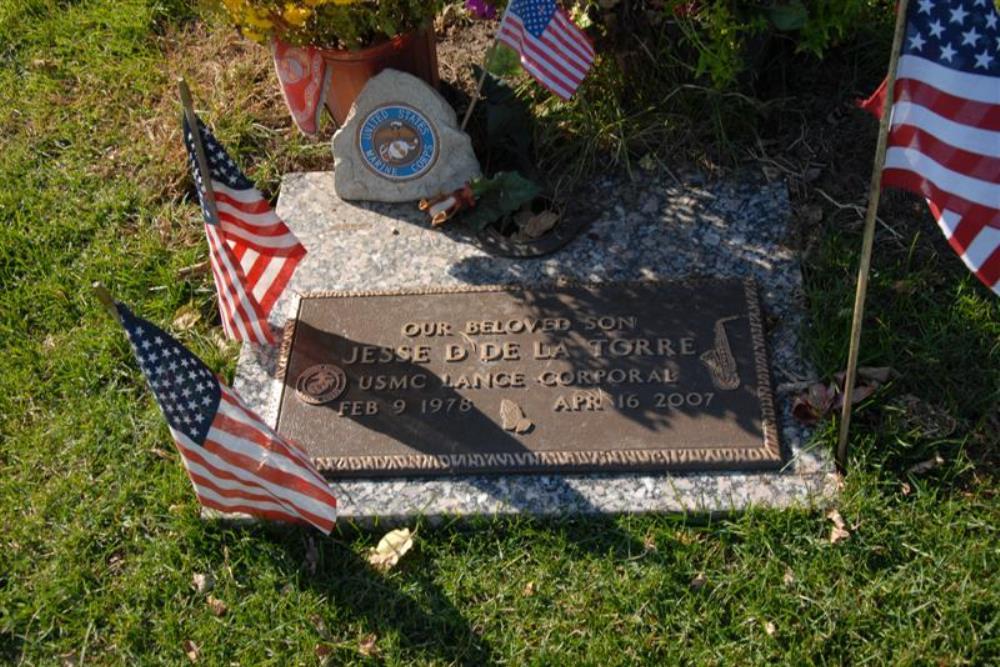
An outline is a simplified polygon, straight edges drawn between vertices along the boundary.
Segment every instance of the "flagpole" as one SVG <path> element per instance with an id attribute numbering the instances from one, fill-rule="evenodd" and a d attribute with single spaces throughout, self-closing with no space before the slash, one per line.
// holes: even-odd
<path id="1" fill-rule="evenodd" d="M 216 224 L 218 216 L 214 192 L 211 181 L 211 173 L 209 169 L 197 118 L 194 111 L 190 90 L 184 78 L 178 76 L 177 83 L 185 117 L 190 128 L 197 161 L 204 191 L 204 200 L 211 219 L 211 224 Z"/>
<path id="2" fill-rule="evenodd" d="M 92 283 L 92 290 L 106 311 L 121 325 L 122 319 L 112 296 L 100 281 Z"/>
<path id="3" fill-rule="evenodd" d="M 481 94 L 487 74 L 487 69 L 490 53 L 495 50 L 500 41 L 495 37 L 490 47 L 486 51 L 481 66 L 481 74 L 472 98 L 464 116 L 460 129 L 464 132 L 471 118 L 471 116 L 478 102 L 481 98 Z M 501 18 L 500 25 L 502 26 L 509 8 L 509 2 Z"/>
<path id="4" fill-rule="evenodd" d="M 853 316 L 848 363 L 843 391 L 843 401 L 838 442 L 835 460 L 840 473 L 846 473 L 848 450 L 848 439 L 852 408 L 852 397 L 855 385 L 862 327 L 877 215 L 881 191 L 881 180 L 887 149 L 888 135 L 898 63 L 905 31 L 908 0 L 898 0 L 895 29 L 886 84 L 886 93 L 880 123 L 876 151 L 870 183 L 863 238 L 862 252 L 859 266 Z"/>

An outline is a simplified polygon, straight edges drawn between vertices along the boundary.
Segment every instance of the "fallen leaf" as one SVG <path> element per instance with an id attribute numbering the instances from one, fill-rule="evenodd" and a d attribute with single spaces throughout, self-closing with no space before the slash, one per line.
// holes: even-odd
<path id="1" fill-rule="evenodd" d="M 786 568 L 783 577 L 783 581 L 784 585 L 789 586 L 793 585 L 796 580 L 795 576 L 793 572 L 790 568 Z"/>
<path id="2" fill-rule="evenodd" d="M 190 640 L 185 640 L 182 644 L 183 649 L 187 657 L 192 663 L 196 663 L 199 659 L 200 649 L 196 643 Z"/>
<path id="3" fill-rule="evenodd" d="M 326 664 L 326 659 L 333 651 L 333 647 L 325 644 L 316 644 L 314 648 L 314 652 L 317 658 L 319 658 L 322 664 Z"/>
<path id="4" fill-rule="evenodd" d="M 776 627 L 774 623 L 770 621 L 766 621 L 764 625 L 765 632 L 770 636 L 774 636 L 776 632 Z"/>
<path id="5" fill-rule="evenodd" d="M 834 526 L 831 530 L 829 541 L 831 544 L 835 544 L 841 541 L 850 537 L 850 532 L 845 529 Z"/>
<path id="6" fill-rule="evenodd" d="M 707 578 L 705 577 L 703 573 L 699 573 L 690 581 L 689 586 L 692 590 L 699 590 L 705 586 L 707 582 Z"/>
<path id="7" fill-rule="evenodd" d="M 212 341 L 220 351 L 227 352 L 231 343 L 221 331 L 217 329 L 212 329 L 210 336 Z"/>
<path id="8" fill-rule="evenodd" d="M 530 597 L 534 595 L 535 591 L 535 585 L 533 581 L 527 582 L 522 590 L 522 595 L 526 597 Z"/>
<path id="9" fill-rule="evenodd" d="M 559 214 L 553 211 L 546 210 L 531 216 L 523 228 L 524 234 L 531 238 L 538 238 L 553 228 L 559 221 L 561 217 Z"/>
<path id="10" fill-rule="evenodd" d="M 644 551 L 647 552 L 652 552 L 657 550 L 655 539 L 652 535 L 648 535 L 644 537 L 643 543 Z"/>
<path id="11" fill-rule="evenodd" d="M 226 604 L 221 600 L 211 595 L 207 595 L 206 602 L 209 608 L 214 615 L 219 617 L 224 616 L 228 609 Z"/>
<path id="12" fill-rule="evenodd" d="M 828 540 L 832 545 L 850 537 L 851 533 L 846 529 L 846 525 L 838 510 L 835 508 L 828 511 L 827 518 L 834 523 Z"/>
<path id="13" fill-rule="evenodd" d="M 902 482 L 901 487 L 901 492 L 904 496 L 908 496 L 912 492 L 912 488 L 908 482 Z"/>
<path id="14" fill-rule="evenodd" d="M 192 304 L 186 304 L 177 310 L 174 315 L 172 323 L 174 328 L 181 331 L 188 330 L 194 327 L 201 318 L 201 312 Z"/>
<path id="15" fill-rule="evenodd" d="M 195 573 L 192 578 L 192 586 L 198 594 L 204 594 L 213 589 L 215 584 L 215 577 L 210 573 Z"/>
<path id="16" fill-rule="evenodd" d="M 80 664 L 79 659 L 75 652 L 69 652 L 59 656 L 61 660 L 62 667 L 76 667 Z"/>
<path id="17" fill-rule="evenodd" d="M 330 639 L 330 635 L 322 617 L 317 614 L 310 616 L 310 621 L 320 636 L 326 639 Z"/>
<path id="18" fill-rule="evenodd" d="M 936 468 L 945 463 L 944 459 L 938 453 L 932 458 L 914 465 L 907 469 L 907 475 L 917 475 L 925 473 Z"/>
<path id="19" fill-rule="evenodd" d="M 396 565 L 402 556 L 406 554 L 413 546 L 413 540 L 409 528 L 389 531 L 380 541 L 376 547 L 372 548 L 369 554 L 369 563 L 377 569 L 387 571 Z"/>
<path id="20" fill-rule="evenodd" d="M 516 403 L 508 399 L 502 399 L 500 407 L 502 429 L 509 431 L 513 431 L 519 434 L 525 433 L 531 429 L 534 424 L 526 416 L 520 406 Z"/>
<path id="21" fill-rule="evenodd" d="M 154 447 L 149 450 L 151 454 L 161 459 L 168 459 L 172 458 L 171 454 L 167 451 L 159 448 Z"/>
<path id="22" fill-rule="evenodd" d="M 379 654 L 379 650 L 377 644 L 378 637 L 374 634 L 368 634 L 361 638 L 358 646 L 358 650 L 363 656 L 370 657 L 377 657 Z"/>

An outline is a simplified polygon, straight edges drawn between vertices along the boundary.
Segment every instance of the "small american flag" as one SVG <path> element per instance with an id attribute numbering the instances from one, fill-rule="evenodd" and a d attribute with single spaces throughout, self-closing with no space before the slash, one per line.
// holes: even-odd
<path id="1" fill-rule="evenodd" d="M 1000 295 L 1000 37 L 998 13 L 991 0 L 913 0 L 907 9 L 905 38 L 899 61 L 890 120 L 890 131 L 882 184 L 906 189 L 925 197 L 942 231 L 968 268 L 996 293 Z M 880 116 L 886 93 L 885 84 L 861 106 Z"/>
<path id="2" fill-rule="evenodd" d="M 243 513 L 268 519 L 310 524 L 327 534 L 333 529 L 336 516 L 336 501 L 328 486 L 307 457 L 297 446 L 284 440 L 257 416 L 194 355 L 160 328 L 134 315 L 122 304 L 114 303 L 140 366 L 163 413 L 199 500 L 204 506 L 228 513 Z"/>
<path id="3" fill-rule="evenodd" d="M 540 83 L 565 101 L 571 97 L 587 74 L 595 58 L 595 52 L 588 38 L 553 0 L 512 0 L 503 17 L 497 37 L 499 41 L 511 47 L 520 54 L 522 66 Z"/>
<path id="4" fill-rule="evenodd" d="M 245 176 L 210 132 L 199 119 L 198 123 L 209 170 L 217 215 L 216 219 L 206 201 L 207 194 L 197 160 L 191 130 L 185 117 L 184 124 L 184 137 L 205 220 L 205 227 L 210 253 L 210 261 L 216 283 L 222 326 L 230 338 L 259 344 L 274 343 L 275 339 L 267 323 L 268 316 L 306 251 L 282 220 L 277 216 L 263 196 Z"/>

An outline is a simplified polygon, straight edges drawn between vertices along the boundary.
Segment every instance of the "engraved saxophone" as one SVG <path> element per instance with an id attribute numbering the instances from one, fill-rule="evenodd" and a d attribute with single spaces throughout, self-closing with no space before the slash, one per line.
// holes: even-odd
<path id="1" fill-rule="evenodd" d="M 717 319 L 714 328 L 714 348 L 703 353 L 700 358 L 710 372 L 714 386 L 720 390 L 730 391 L 739 388 L 741 382 L 736 363 L 726 331 L 725 323 L 738 318 L 737 316 Z"/>

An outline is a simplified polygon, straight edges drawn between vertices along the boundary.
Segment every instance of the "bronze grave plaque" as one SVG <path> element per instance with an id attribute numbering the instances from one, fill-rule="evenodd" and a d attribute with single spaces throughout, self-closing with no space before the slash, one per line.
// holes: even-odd
<path id="1" fill-rule="evenodd" d="M 361 294 L 319 294 L 302 297 L 297 319 L 288 323 L 280 363 L 284 386 L 279 409 L 278 432 L 302 445 L 327 476 L 394 476 L 471 473 L 756 469 L 781 466 L 781 457 L 760 307 L 754 284 L 736 279 L 575 285 L 546 288 L 475 287 L 445 290 Z"/>

